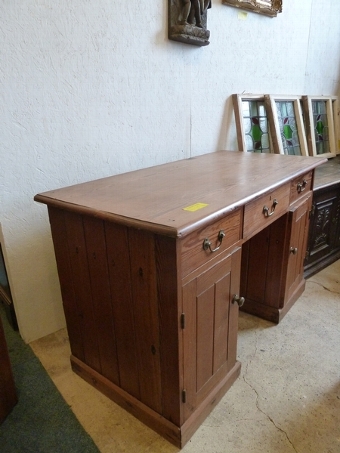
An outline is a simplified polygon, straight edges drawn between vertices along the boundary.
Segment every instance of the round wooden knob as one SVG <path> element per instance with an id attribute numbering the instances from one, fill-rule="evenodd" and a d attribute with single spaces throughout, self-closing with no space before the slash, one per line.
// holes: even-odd
<path id="1" fill-rule="evenodd" d="M 237 303 L 239 307 L 242 307 L 245 301 L 245 298 L 243 297 L 237 296 L 239 295 L 234 295 L 233 299 L 232 300 L 232 304 Z"/>

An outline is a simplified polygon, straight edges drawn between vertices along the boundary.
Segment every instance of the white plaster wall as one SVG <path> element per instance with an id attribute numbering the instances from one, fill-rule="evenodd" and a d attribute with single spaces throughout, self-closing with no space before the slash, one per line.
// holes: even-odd
<path id="1" fill-rule="evenodd" d="M 92 179 L 217 150 L 223 148 L 236 149 L 236 135 L 230 97 L 235 92 L 336 94 L 339 87 L 339 62 L 340 46 L 339 31 L 340 3 L 316 0 L 283 0 L 284 12 L 274 19 L 250 13 L 242 20 L 238 10 L 221 4 L 221 0 L 214 0 L 208 14 L 208 27 L 211 32 L 210 45 L 201 49 L 167 40 L 167 1 L 133 0 L 0 0 L 0 148 L 1 158 L 0 181 L 0 219 L 6 251 L 6 261 L 21 334 L 26 341 L 31 341 L 65 326 L 46 207 L 33 202 L 33 196 L 39 192 Z"/>

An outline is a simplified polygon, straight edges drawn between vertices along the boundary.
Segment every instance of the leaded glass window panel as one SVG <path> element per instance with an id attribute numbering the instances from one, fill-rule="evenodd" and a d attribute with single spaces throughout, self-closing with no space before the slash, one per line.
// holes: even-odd
<path id="1" fill-rule="evenodd" d="M 329 130 L 327 114 L 326 101 L 314 100 L 316 101 L 312 101 L 313 116 L 314 124 L 314 132 L 316 148 L 316 155 L 330 153 L 329 138 Z"/>
<path id="2" fill-rule="evenodd" d="M 321 97 L 311 96 L 304 96 L 303 101 L 304 115 L 308 137 L 309 153 L 315 156 L 321 155 L 327 157 L 334 157 L 336 154 L 336 130 L 333 115 L 333 109 L 334 97 L 320 96 Z"/>
<path id="3" fill-rule="evenodd" d="M 284 154 L 295 155 L 301 155 L 301 151 L 297 125 L 295 116 L 294 103 L 293 101 L 276 101 L 275 104 L 277 113 L 280 132 L 283 148 Z"/>
<path id="4" fill-rule="evenodd" d="M 242 100 L 242 110 L 244 131 L 246 146 L 246 151 L 250 152 L 265 153 L 269 153 L 270 149 L 269 132 L 267 115 L 264 103 L 264 101 L 258 100 Z"/>
<path id="5" fill-rule="evenodd" d="M 308 148 L 306 138 L 305 128 L 304 128 L 300 96 L 294 96 L 282 95 L 284 96 L 265 95 L 265 105 L 267 109 L 268 118 L 271 132 L 271 136 L 274 152 L 279 154 L 300 155 L 304 156 L 308 155 Z"/>

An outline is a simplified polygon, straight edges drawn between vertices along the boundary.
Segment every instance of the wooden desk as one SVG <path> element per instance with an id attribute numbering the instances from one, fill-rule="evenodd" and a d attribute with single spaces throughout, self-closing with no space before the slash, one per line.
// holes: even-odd
<path id="1" fill-rule="evenodd" d="M 222 151 L 202 156 L 60 189 L 37 195 L 35 200 L 48 205 L 52 233 L 72 354 L 71 361 L 74 371 L 178 447 L 182 447 L 236 379 L 241 369 L 236 356 L 239 305 L 243 302 L 239 292 L 242 245 L 279 221 L 279 228 L 272 228 L 276 235 L 283 233 L 283 240 L 276 244 L 277 237 L 271 239 L 274 245 L 267 260 L 267 268 L 275 261 L 275 272 L 260 275 L 260 280 L 272 283 L 268 295 L 279 284 L 282 301 L 268 306 L 268 300 L 251 302 L 251 311 L 260 315 L 279 316 L 289 308 L 303 287 L 303 258 L 314 171 L 326 159 Z M 248 281 L 252 280 L 250 268 L 254 261 L 250 253 L 243 268 Z M 278 252 L 280 258 L 276 261 L 274 252 Z"/>

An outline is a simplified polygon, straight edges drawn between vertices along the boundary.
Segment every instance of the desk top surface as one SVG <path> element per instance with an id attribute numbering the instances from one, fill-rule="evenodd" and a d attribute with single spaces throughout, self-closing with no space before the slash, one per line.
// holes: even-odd
<path id="1" fill-rule="evenodd" d="M 261 154 L 226 151 L 217 152 L 105 178 L 50 191 L 35 196 L 36 201 L 52 206 L 94 216 L 101 218 L 171 236 L 180 237 L 198 228 L 219 218 L 283 184 L 311 170 L 327 160 L 323 158 L 292 156 L 272 154 Z"/>
<path id="2" fill-rule="evenodd" d="M 327 162 L 316 169 L 314 188 L 316 189 L 320 189 L 340 183 L 340 154 L 334 158 L 328 160 Z"/>

